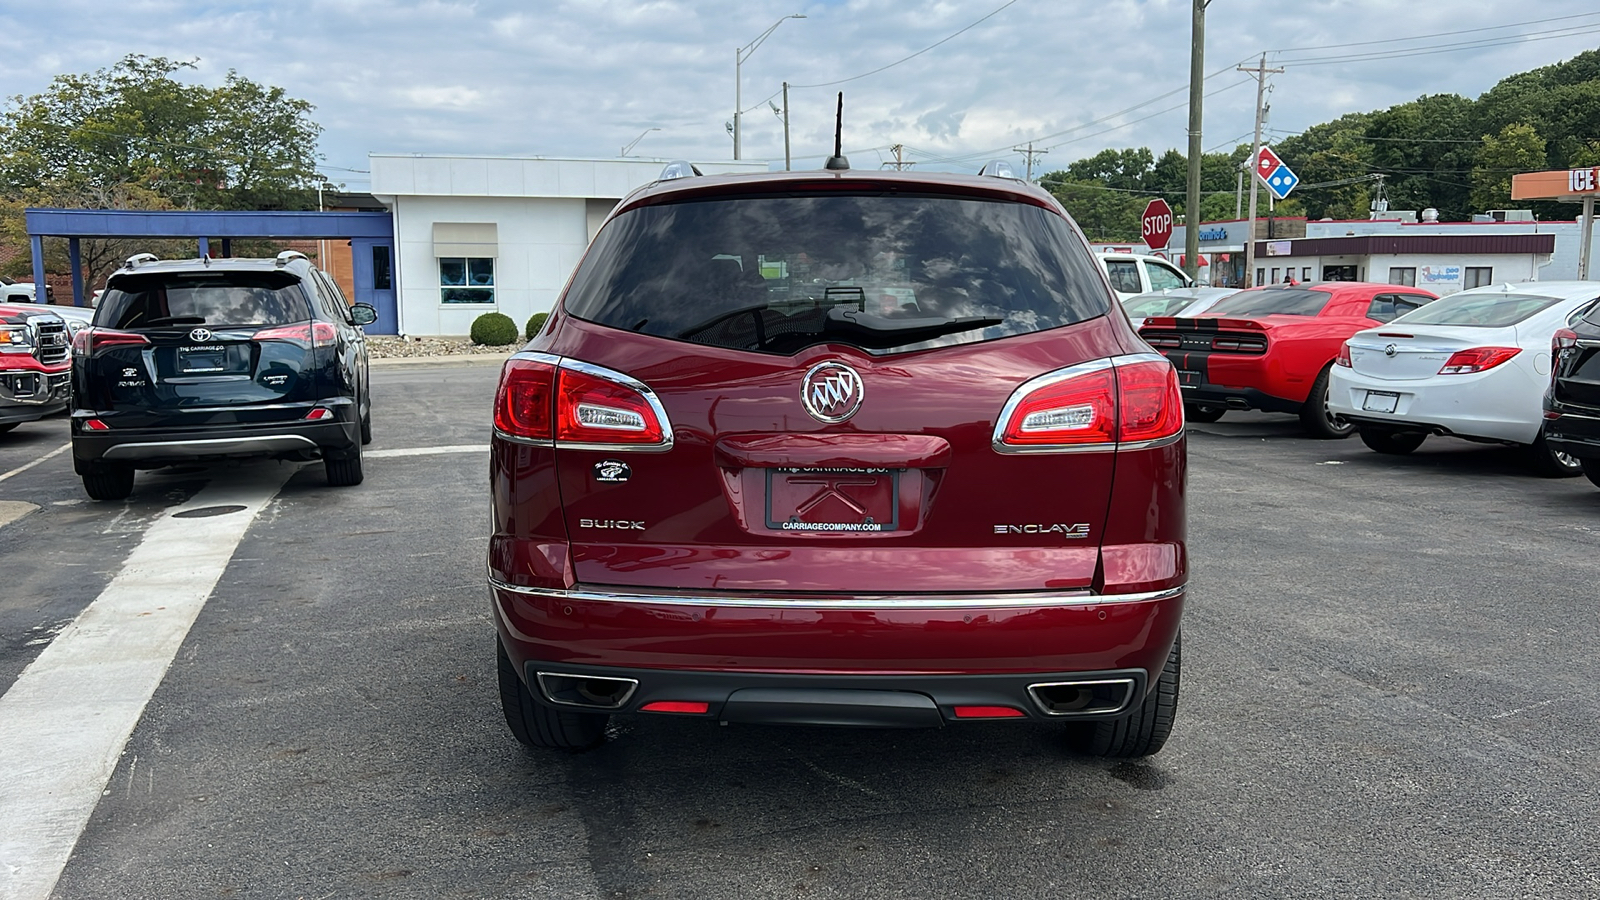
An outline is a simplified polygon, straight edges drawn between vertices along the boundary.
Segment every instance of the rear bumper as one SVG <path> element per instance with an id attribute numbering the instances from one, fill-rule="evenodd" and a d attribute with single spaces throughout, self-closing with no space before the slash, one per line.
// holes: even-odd
<path id="1" fill-rule="evenodd" d="M 1562 412 L 1557 418 L 1545 420 L 1544 426 L 1547 443 L 1554 449 L 1579 458 L 1600 460 L 1600 414 L 1591 415 L 1568 412 Z"/>
<path id="2" fill-rule="evenodd" d="M 1032 685 L 1084 681 L 1126 681 L 1128 702 L 1075 714 L 1079 718 L 1115 718 L 1137 704 L 1164 663 L 1177 635 L 1185 588 L 1108 597 L 1079 592 L 893 597 L 807 598 L 654 594 L 527 588 L 491 581 L 491 594 L 502 645 L 541 702 L 555 702 L 541 687 L 537 673 L 628 679 L 637 687 L 613 712 L 635 712 L 657 700 L 708 703 L 705 714 L 727 720 L 876 725 L 935 724 L 957 718 L 955 706 L 997 706 L 1019 711 L 1015 718 L 1055 720 L 1063 717 L 1042 707 L 1029 690 Z M 901 704 L 865 702 L 856 722 L 850 715 L 852 691 L 901 694 Z"/>
<path id="3" fill-rule="evenodd" d="M 114 429 L 107 431 L 90 431 L 83 423 L 92 416 L 75 413 L 72 422 L 72 441 L 74 460 L 80 470 L 88 463 L 103 460 L 150 466 L 176 462 L 225 457 L 336 455 L 354 452 L 359 446 L 359 424 L 337 420 L 241 425 L 225 425 L 183 429 Z"/>
<path id="4" fill-rule="evenodd" d="M 1298 413 L 1303 405 L 1303 401 L 1294 401 L 1271 395 L 1255 388 L 1233 387 L 1209 384 L 1193 385 L 1181 385 L 1184 403 L 1225 409 L 1244 410 L 1249 409 L 1273 412 Z"/>

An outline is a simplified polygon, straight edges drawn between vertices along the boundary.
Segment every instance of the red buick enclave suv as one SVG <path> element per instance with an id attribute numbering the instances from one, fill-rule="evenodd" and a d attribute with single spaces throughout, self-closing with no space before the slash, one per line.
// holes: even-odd
<path id="1" fill-rule="evenodd" d="M 541 334 L 505 365 L 495 405 L 491 466 L 493 529 L 488 554 L 504 714 L 516 738 L 529 746 L 583 748 L 600 742 L 611 714 L 665 714 L 730 722 L 915 727 L 998 720 L 1070 723 L 1073 743 L 1086 752 L 1125 757 L 1156 753 L 1170 733 L 1179 690 L 1179 626 L 1186 581 L 1183 403 L 1173 367 L 1136 337 L 1079 230 L 1049 193 L 988 167 L 978 176 L 836 171 L 707 177 L 681 162 L 621 202 L 599 231 Z"/>

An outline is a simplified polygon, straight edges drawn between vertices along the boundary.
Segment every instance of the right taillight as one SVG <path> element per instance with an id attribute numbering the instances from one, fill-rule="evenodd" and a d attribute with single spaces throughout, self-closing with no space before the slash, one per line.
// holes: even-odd
<path id="1" fill-rule="evenodd" d="M 1344 341 L 1340 347 L 1335 361 L 1336 365 L 1353 369 L 1353 365 L 1349 343 Z"/>
<path id="2" fill-rule="evenodd" d="M 669 449 L 673 442 L 671 428 L 662 409 L 649 388 L 627 375 L 584 363 L 541 354 L 527 357 L 514 357 L 505 365 L 495 404 L 494 424 L 497 431 L 507 436 L 526 440 L 551 441 L 561 447 L 656 451 Z"/>
<path id="3" fill-rule="evenodd" d="M 1182 398 L 1176 372 L 1168 360 L 1152 354 L 1138 354 L 1073 366 L 1040 377 L 1019 386 L 1005 406 L 992 443 L 999 452 L 1067 452 L 1075 450 L 1111 449 L 1120 444 L 1140 444 L 1175 440 L 1183 430 Z"/>
<path id="4" fill-rule="evenodd" d="M 1553 336 L 1551 347 L 1553 356 L 1563 351 L 1577 348 L 1578 335 L 1572 330 L 1563 328 L 1556 331 Z"/>
<path id="5" fill-rule="evenodd" d="M 72 339 L 72 351 L 75 357 L 84 358 L 92 356 L 102 350 L 120 346 L 144 346 L 150 344 L 149 338 L 141 334 L 97 327 L 87 327 L 80 330 Z"/>
<path id="6" fill-rule="evenodd" d="M 1519 354 L 1521 348 L 1513 347 L 1479 347 L 1457 351 L 1450 356 L 1437 374 L 1443 375 L 1458 374 L 1473 374 L 1495 368 Z"/>

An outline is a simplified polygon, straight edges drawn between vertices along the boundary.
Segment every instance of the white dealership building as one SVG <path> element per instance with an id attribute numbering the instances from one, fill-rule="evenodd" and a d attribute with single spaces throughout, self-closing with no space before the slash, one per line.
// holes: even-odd
<path id="1" fill-rule="evenodd" d="M 398 323 L 399 333 L 415 335 L 465 335 L 476 317 L 490 311 L 507 314 L 521 327 L 531 314 L 550 310 L 603 219 L 628 192 L 656 180 L 669 161 L 657 159 L 580 159 L 453 156 L 398 154 L 370 154 L 372 193 L 393 212 Z M 767 162 L 695 163 L 706 174 L 768 171 Z"/>

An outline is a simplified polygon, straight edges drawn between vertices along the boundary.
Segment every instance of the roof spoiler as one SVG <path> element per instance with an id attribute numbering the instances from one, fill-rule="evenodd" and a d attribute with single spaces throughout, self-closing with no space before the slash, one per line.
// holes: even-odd
<path id="1" fill-rule="evenodd" d="M 1252 319 L 1224 318 L 1208 318 L 1147 317 L 1142 328 L 1166 328 L 1179 331 L 1206 332 L 1222 330 L 1270 331 L 1271 325 Z"/>

